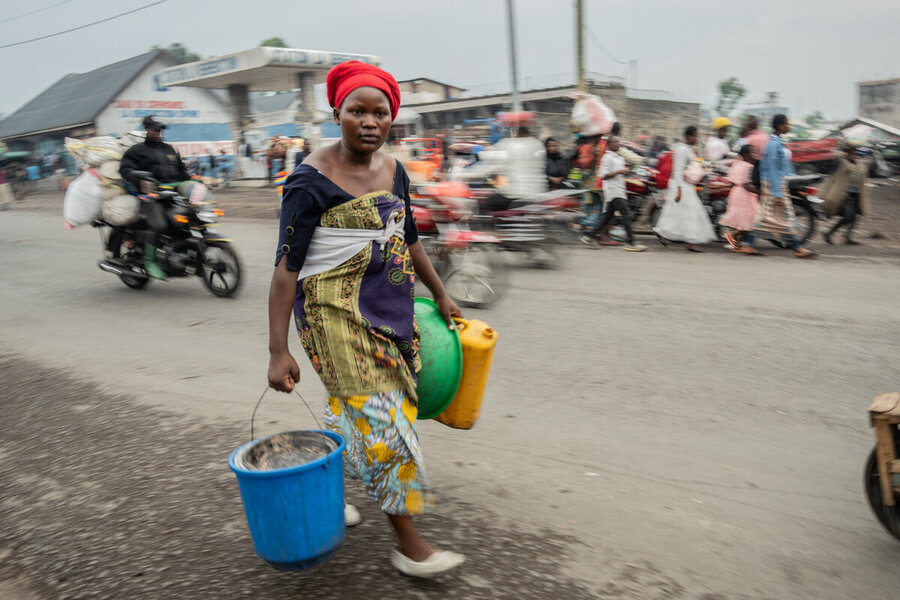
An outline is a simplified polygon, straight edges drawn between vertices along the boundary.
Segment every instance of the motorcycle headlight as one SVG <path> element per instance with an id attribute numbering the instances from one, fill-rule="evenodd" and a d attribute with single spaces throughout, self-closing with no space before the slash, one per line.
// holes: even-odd
<path id="1" fill-rule="evenodd" d="M 217 214 L 211 210 L 205 210 L 197 213 L 197 217 L 201 222 L 208 223 L 212 223 L 217 222 L 218 218 Z"/>

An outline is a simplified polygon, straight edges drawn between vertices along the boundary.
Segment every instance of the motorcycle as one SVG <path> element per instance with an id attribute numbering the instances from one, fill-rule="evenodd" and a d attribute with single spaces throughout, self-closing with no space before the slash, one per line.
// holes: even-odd
<path id="1" fill-rule="evenodd" d="M 497 237 L 489 233 L 471 229 L 469 225 L 473 212 L 474 199 L 453 197 L 438 194 L 428 188 L 411 193 L 411 209 L 417 224 L 419 238 L 451 297 L 462 306 L 477 308 L 487 308 L 499 300 L 505 293 L 508 287 L 509 271 Z"/>
<path id="2" fill-rule="evenodd" d="M 900 401 L 900 393 L 890 393 L 877 396 L 869 407 L 870 423 L 875 430 L 876 444 L 864 467 L 864 488 L 867 499 L 877 519 L 891 535 L 900 540 L 900 478 Z"/>
<path id="3" fill-rule="evenodd" d="M 482 205 L 480 211 L 474 218 L 475 227 L 491 232 L 499 239 L 501 247 L 505 250 L 525 256 L 529 264 L 537 268 L 548 269 L 559 269 L 563 263 L 563 255 L 559 252 L 560 245 L 565 239 L 572 224 L 577 222 L 583 214 L 580 210 L 580 190 L 566 188 L 547 192 L 530 197 L 513 200 L 506 210 L 490 211 Z"/>
<path id="4" fill-rule="evenodd" d="M 218 218 L 225 215 L 210 202 L 192 202 L 168 185 L 159 185 L 157 191 L 138 195 L 141 201 L 163 202 L 170 225 L 169 230 L 159 237 L 156 260 L 168 278 L 199 276 L 208 290 L 217 297 L 230 297 L 237 291 L 241 282 L 240 260 L 229 239 L 220 237 L 215 228 Z M 151 279 L 145 269 L 144 245 L 152 239 L 145 225 L 140 221 L 132 225 L 118 226 L 99 219 L 92 224 L 101 231 L 105 258 L 97 262 L 100 269 L 118 276 L 125 285 L 133 289 L 143 289 Z M 108 228 L 108 233 L 104 239 L 104 231 Z"/>
<path id="5" fill-rule="evenodd" d="M 658 191 L 656 184 L 657 171 L 653 168 L 648 166 L 637 166 L 626 179 L 627 204 L 632 216 L 632 221 L 638 221 L 643 216 L 652 228 L 658 220 L 662 205 L 662 196 Z"/>

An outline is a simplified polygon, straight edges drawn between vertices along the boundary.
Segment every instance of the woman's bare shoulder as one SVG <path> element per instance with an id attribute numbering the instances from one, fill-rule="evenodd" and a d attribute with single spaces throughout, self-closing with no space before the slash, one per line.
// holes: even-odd
<path id="1" fill-rule="evenodd" d="M 321 171 L 327 170 L 329 166 L 333 164 L 336 153 L 337 142 L 335 143 L 315 150 L 306 157 L 302 164 L 307 164 Z"/>

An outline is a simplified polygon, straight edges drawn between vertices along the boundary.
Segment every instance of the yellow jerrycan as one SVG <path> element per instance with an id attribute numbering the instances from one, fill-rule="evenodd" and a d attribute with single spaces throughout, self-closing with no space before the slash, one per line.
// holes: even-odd
<path id="1" fill-rule="evenodd" d="M 463 353 L 463 372 L 458 390 L 450 405 L 434 419 L 453 428 L 468 429 L 474 425 L 480 413 L 484 393 L 498 336 L 497 332 L 484 322 L 476 320 L 455 319 Z"/>

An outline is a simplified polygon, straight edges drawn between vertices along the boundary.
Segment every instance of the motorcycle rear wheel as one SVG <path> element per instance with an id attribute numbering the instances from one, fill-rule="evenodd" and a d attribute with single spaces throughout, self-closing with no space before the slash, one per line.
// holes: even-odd
<path id="1" fill-rule="evenodd" d="M 814 211 L 807 207 L 793 204 L 796 220 L 794 231 L 794 237 L 804 243 L 812 238 L 816 230 L 816 217 Z M 789 243 L 779 240 L 769 239 L 770 243 L 782 249 L 786 249 L 792 247 Z"/>
<path id="2" fill-rule="evenodd" d="M 880 483 L 880 476 L 878 469 L 876 449 L 873 449 L 865 465 L 864 478 L 864 487 L 867 499 L 877 519 L 891 535 L 900 540 L 900 506 L 889 507 L 884 505 Z"/>
<path id="3" fill-rule="evenodd" d="M 229 242 L 208 242 L 202 253 L 200 266 L 198 272 L 206 287 L 212 294 L 218 297 L 229 297 L 235 294 L 239 288 L 242 281 L 241 276 L 241 264 L 237 253 Z"/>
<path id="4" fill-rule="evenodd" d="M 126 244 L 124 238 L 116 232 L 112 232 L 109 246 L 113 254 L 113 258 L 121 260 L 125 262 L 130 266 L 134 264 L 142 265 L 138 269 L 145 274 L 147 274 L 143 266 L 143 253 L 135 246 L 133 242 L 131 248 Z M 120 275 L 120 280 L 129 288 L 139 290 L 145 288 L 150 281 L 149 277 L 142 278 L 136 277 L 130 277 L 126 275 Z M 126 255 L 136 255 L 141 257 L 139 259 L 131 260 L 126 259 Z"/>

